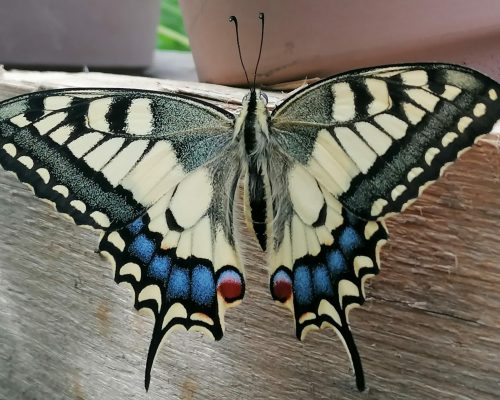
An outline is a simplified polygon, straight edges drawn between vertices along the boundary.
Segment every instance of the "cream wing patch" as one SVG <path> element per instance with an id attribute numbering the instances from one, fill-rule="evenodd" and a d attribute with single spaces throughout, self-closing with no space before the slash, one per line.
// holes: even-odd
<path id="1" fill-rule="evenodd" d="M 283 236 L 278 246 L 271 251 L 271 273 L 280 266 L 285 266 L 291 270 L 296 260 L 307 255 L 315 256 L 320 253 L 322 245 L 332 245 L 334 241 L 331 232 L 343 224 L 342 206 L 338 200 L 330 194 L 328 189 L 311 176 L 306 170 L 297 165 L 290 172 L 288 177 L 289 183 L 288 189 L 293 213 L 290 220 L 283 225 Z"/>
<path id="2" fill-rule="evenodd" d="M 106 117 L 110 109 L 113 100 L 110 96 L 105 98 L 99 99 L 91 101 L 88 108 L 87 123 L 90 128 L 98 131 L 105 132 L 109 132 L 110 128 L 107 117 Z"/>
<path id="3" fill-rule="evenodd" d="M 355 123 L 355 127 L 358 132 L 364 140 L 379 156 L 384 154 L 389 148 L 393 142 L 391 138 L 385 133 L 372 124 L 364 121 Z"/>
<path id="4" fill-rule="evenodd" d="M 143 155 L 149 143 L 147 140 L 138 140 L 131 143 L 121 150 L 101 171 L 111 184 L 115 186 L 125 177 Z"/>
<path id="5" fill-rule="evenodd" d="M 104 135 L 98 132 L 91 132 L 83 135 L 77 138 L 68 144 L 68 149 L 72 152 L 75 157 L 80 158 L 86 154 L 92 149 L 103 139 Z"/>
<path id="6" fill-rule="evenodd" d="M 340 143 L 350 158 L 354 161 L 361 172 L 366 174 L 377 158 L 377 154 L 355 133 L 347 127 L 335 128 L 335 133 Z"/>
<path id="7" fill-rule="evenodd" d="M 170 209 L 177 223 L 185 229 L 193 227 L 195 223 L 199 221 L 203 215 L 205 215 L 210 205 L 212 198 L 212 190 L 211 178 L 206 168 L 201 168 L 184 178 L 177 187 L 170 203 Z"/>
<path id="8" fill-rule="evenodd" d="M 319 130 L 312 155 L 307 166 L 307 170 L 323 185 L 327 187 L 330 192 L 335 195 L 339 195 L 344 192 L 350 187 L 350 183 L 353 177 L 359 173 L 359 168 L 344 150 L 326 129 Z"/>
<path id="9" fill-rule="evenodd" d="M 406 92 L 411 99 L 420 106 L 429 112 L 433 112 L 436 106 L 439 101 L 439 97 L 434 95 L 428 91 L 423 89 L 418 89 L 408 89 Z"/>
<path id="10" fill-rule="evenodd" d="M 404 72 L 400 75 L 402 80 L 405 85 L 412 86 L 422 86 L 427 85 L 428 81 L 428 75 L 426 71 L 422 70 L 413 70 L 405 72 Z"/>
<path id="11" fill-rule="evenodd" d="M 304 224 L 297 215 L 293 215 L 291 223 L 291 232 L 292 252 L 292 256 L 293 260 L 299 259 L 308 253 L 307 248 L 307 244 L 305 226 Z"/>
<path id="12" fill-rule="evenodd" d="M 321 209 L 324 203 L 324 199 L 316 181 L 303 167 L 297 164 L 290 172 L 288 178 L 288 188 L 291 200 L 294 206 L 294 210 L 304 223 L 311 226 L 317 219 Z"/>
<path id="13" fill-rule="evenodd" d="M 70 136 L 73 131 L 73 126 L 69 125 L 64 125 L 54 131 L 50 134 L 50 138 L 55 142 L 58 144 L 62 145 L 63 144 L 68 140 Z"/>
<path id="14" fill-rule="evenodd" d="M 406 116 L 412 125 L 416 125 L 421 122 L 421 121 L 426 114 L 425 110 L 422 109 L 418 107 L 411 103 L 405 103 L 407 102 L 403 103 L 403 108 L 406 115 Z"/>
<path id="15" fill-rule="evenodd" d="M 332 86 L 333 103 L 332 110 L 332 120 L 341 122 L 348 121 L 354 118 L 355 114 L 355 102 L 354 93 L 348 82 L 343 82 L 341 83 L 337 83 Z"/>
<path id="16" fill-rule="evenodd" d="M 38 131 L 40 135 L 44 135 L 51 131 L 62 123 L 67 117 L 67 112 L 56 112 L 43 118 L 33 124 L 33 125 Z"/>
<path id="17" fill-rule="evenodd" d="M 131 134 L 136 135 L 146 135 L 150 134 L 153 128 L 153 114 L 151 106 L 151 100 L 146 98 L 136 98 L 138 99 L 133 99 L 127 113 L 126 122 L 126 131 Z"/>
<path id="18" fill-rule="evenodd" d="M 70 106 L 73 99 L 73 97 L 72 96 L 60 95 L 56 95 L 54 96 L 50 96 L 44 99 L 43 103 L 46 110 L 57 110 L 69 107 Z"/>
<path id="19" fill-rule="evenodd" d="M 192 229 L 192 254 L 197 257 L 202 258 L 208 259 L 212 259 L 213 255 L 213 243 L 212 232 L 209 217 L 205 215 Z"/>
<path id="20" fill-rule="evenodd" d="M 225 266 L 230 265 L 237 266 L 239 269 L 241 266 L 238 255 L 235 250 L 235 249 L 228 241 L 223 231 L 222 227 L 217 227 L 216 229 L 214 245 L 213 252 L 213 262 L 214 270 L 216 271 Z"/>
<path id="21" fill-rule="evenodd" d="M 97 171 L 101 170 L 121 148 L 126 139 L 117 137 L 109 139 L 96 147 L 84 157 L 84 161 L 93 169 Z"/>
<path id="22" fill-rule="evenodd" d="M 383 130 L 395 139 L 400 139 L 405 136 L 408 128 L 408 124 L 404 121 L 391 114 L 380 114 L 374 117 L 375 122 L 381 126 Z"/>
<path id="23" fill-rule="evenodd" d="M 377 79 L 373 79 L 369 78 L 364 81 L 369 91 L 373 98 L 373 100 L 368 106 L 367 111 L 369 115 L 374 115 L 390 109 L 392 106 L 392 101 L 388 89 L 387 84 L 383 80 Z"/>
<path id="24" fill-rule="evenodd" d="M 160 141 L 155 143 L 134 166 L 121 182 L 122 186 L 132 192 L 136 200 L 145 205 L 152 205 L 179 182 L 185 174 L 180 166 L 178 166 L 175 154 L 170 144 L 165 141 Z"/>

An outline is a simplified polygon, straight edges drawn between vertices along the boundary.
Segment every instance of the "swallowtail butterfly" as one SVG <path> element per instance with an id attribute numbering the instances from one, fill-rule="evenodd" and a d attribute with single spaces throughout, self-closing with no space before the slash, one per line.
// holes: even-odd
<path id="1" fill-rule="evenodd" d="M 57 210 L 70 216 L 76 223 L 103 231 L 98 249 L 115 265 L 115 281 L 131 283 L 135 293 L 135 307 L 152 309 L 156 320 L 146 366 L 146 389 L 157 348 L 168 333 L 177 326 L 200 331 L 217 340 L 223 336 L 225 309 L 240 302 L 245 292 L 244 272 L 233 227 L 234 200 L 239 178 L 244 177 L 245 215 L 261 246 L 268 254 L 271 298 L 289 308 L 294 316 L 297 337 L 302 340 L 308 331 L 331 326 L 343 341 L 355 371 L 358 389 L 365 387 L 361 362 L 348 323 L 349 309 L 364 302 L 364 281 L 379 272 L 379 250 L 388 237 L 384 222 L 390 214 L 401 212 L 463 152 L 500 119 L 500 85 L 482 74 L 462 66 L 443 64 L 407 64 L 355 70 L 328 78 L 301 89 L 268 113 L 265 94 L 253 87 L 244 99 L 238 116 L 206 102 L 182 95 L 140 90 L 108 89 L 61 89 L 26 94 L 0 103 L 0 164 L 32 187 L 36 195 L 53 203 Z"/>

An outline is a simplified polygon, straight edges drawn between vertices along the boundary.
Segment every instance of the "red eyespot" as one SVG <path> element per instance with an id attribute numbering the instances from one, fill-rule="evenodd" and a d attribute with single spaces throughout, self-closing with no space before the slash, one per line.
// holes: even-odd
<path id="1" fill-rule="evenodd" d="M 217 289 L 224 299 L 229 303 L 242 298 L 243 296 L 243 286 L 242 279 L 239 273 L 233 270 L 228 270 L 221 273 L 219 277 L 217 285 Z"/>
<path id="2" fill-rule="evenodd" d="M 272 285 L 271 287 L 273 298 L 283 303 L 290 299 L 292 295 L 292 282 L 290 277 L 285 271 L 281 270 L 273 276 L 272 281 Z"/>

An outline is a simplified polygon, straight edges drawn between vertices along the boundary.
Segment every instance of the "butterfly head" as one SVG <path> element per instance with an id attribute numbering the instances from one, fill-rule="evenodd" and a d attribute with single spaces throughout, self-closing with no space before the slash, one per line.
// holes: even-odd
<path id="1" fill-rule="evenodd" d="M 253 108 L 266 109 L 267 104 L 268 102 L 268 98 L 267 94 L 260 89 L 256 88 L 251 88 L 250 92 L 245 95 L 242 100 L 243 108 Z"/>
<path id="2" fill-rule="evenodd" d="M 266 94 L 259 89 L 253 88 L 242 98 L 242 108 L 236 120 L 235 125 L 234 138 L 243 136 L 245 139 L 247 149 L 246 153 L 251 153 L 255 150 L 252 146 L 248 146 L 249 141 L 253 143 L 260 142 L 264 145 L 266 141 L 260 139 L 269 138 L 269 129 L 268 127 L 269 113 L 267 109 L 268 98 Z"/>

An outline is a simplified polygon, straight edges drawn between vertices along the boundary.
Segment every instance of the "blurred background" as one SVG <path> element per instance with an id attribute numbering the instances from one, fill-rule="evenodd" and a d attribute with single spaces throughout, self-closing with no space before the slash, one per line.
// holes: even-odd
<path id="1" fill-rule="evenodd" d="M 196 79 L 193 62 L 191 57 L 188 37 L 184 29 L 181 11 L 177 0 L 24 0 L 18 1 L 0 0 L 0 63 L 9 68 L 80 71 L 86 67 L 91 71 L 101 71 L 153 75 L 158 74 L 169 75 L 169 68 L 165 71 L 161 71 L 162 66 L 175 65 L 177 70 L 190 69 L 185 78 Z M 162 58 L 164 50 L 171 52 L 171 57 Z M 157 67 L 154 73 L 148 69 Z"/>
<path id="2" fill-rule="evenodd" d="M 0 63 L 9 68 L 81 71 L 85 66 L 91 71 L 108 71 L 182 80 L 238 85 L 245 83 L 237 53 L 234 26 L 228 22 L 229 15 L 236 15 L 239 20 L 242 55 L 248 70 L 253 70 L 260 41 L 260 25 L 257 14 L 264 11 L 266 17 L 264 45 L 257 81 L 266 85 L 324 77 L 355 68 L 405 62 L 451 62 L 476 68 L 496 79 L 500 79 L 500 0 L 452 0 L 408 2 L 397 0 L 382 0 L 375 2 L 360 0 L 316 0 L 313 7 L 308 0 L 255 0 L 250 2 L 243 0 L 21 0 L 0 0 Z"/>
<path id="3" fill-rule="evenodd" d="M 185 31 L 181 11 L 179 5 L 178 0 L 161 0 L 160 20 L 157 32 L 157 49 L 170 50 L 189 51 L 190 50 L 188 37 Z"/>
<path id="4" fill-rule="evenodd" d="M 403 62 L 450 62 L 475 68 L 500 80 L 500 0 L 452 0 L 408 2 L 397 0 L 382 0 L 375 2 L 360 0 L 318 0 L 313 3 L 306 0 L 255 0 L 250 2 L 243 0 L 22 0 L 18 1 L 0 0 L 0 63 L 10 68 L 80 71 L 86 67 L 91 71 L 108 71 L 182 80 L 238 85 L 244 85 L 245 81 L 236 48 L 234 25 L 228 22 L 229 15 L 236 15 L 239 21 L 242 55 L 248 70 L 252 71 L 256 61 L 261 35 L 258 13 L 264 11 L 266 19 L 263 51 L 256 82 L 269 85 L 286 82 L 320 78 L 350 69 Z"/>

